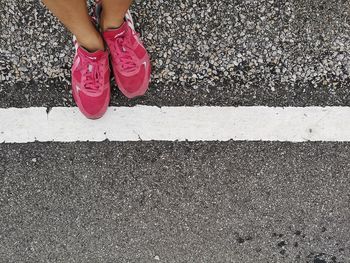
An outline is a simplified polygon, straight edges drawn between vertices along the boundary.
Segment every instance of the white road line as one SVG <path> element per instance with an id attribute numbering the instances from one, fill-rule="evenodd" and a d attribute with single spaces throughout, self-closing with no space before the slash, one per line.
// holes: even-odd
<path id="1" fill-rule="evenodd" d="M 302 108 L 298 107 L 276 108 L 258 106 L 254 107 L 169 107 L 138 106 L 134 107 L 111 107 L 103 118 L 93 121 L 84 118 L 77 108 L 65 108 L 61 107 L 53 108 L 47 115 L 46 108 L 16 108 L 0 109 L 0 142 L 11 143 L 24 143 L 36 141 L 44 142 L 49 141 L 69 142 L 80 141 L 102 141 L 107 139 L 111 141 L 135 141 L 142 140 L 146 141 L 153 140 L 166 141 L 183 140 L 196 141 L 225 141 L 229 140 L 244 141 L 288 141 L 292 142 L 315 141 L 350 141 L 350 107 L 310 107 Z"/>

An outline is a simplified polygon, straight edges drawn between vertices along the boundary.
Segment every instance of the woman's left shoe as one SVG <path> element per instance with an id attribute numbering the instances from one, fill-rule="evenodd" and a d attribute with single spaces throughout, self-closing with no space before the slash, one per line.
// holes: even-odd
<path id="1" fill-rule="evenodd" d="M 151 75 L 151 65 L 149 55 L 142 42 L 139 35 L 135 30 L 133 20 L 129 10 L 125 17 L 124 23 L 118 29 L 112 29 L 102 32 L 102 35 L 106 43 L 110 53 L 111 59 L 111 63 L 117 86 L 124 95 L 129 98 L 132 98 L 144 95 L 147 90 L 148 89 Z M 97 3 L 96 10 L 96 16 L 98 22 L 101 11 L 101 5 Z"/>

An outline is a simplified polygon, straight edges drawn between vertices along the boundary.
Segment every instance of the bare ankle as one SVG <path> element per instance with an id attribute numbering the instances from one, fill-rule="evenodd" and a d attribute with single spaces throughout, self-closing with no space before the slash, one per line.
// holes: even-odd
<path id="1" fill-rule="evenodd" d="M 105 49 L 104 43 L 102 37 L 96 31 L 96 35 L 92 36 L 85 36 L 79 39 L 79 38 L 77 39 L 79 44 L 83 47 L 90 52 L 95 52 L 99 50 L 105 50 Z"/>
<path id="2" fill-rule="evenodd" d="M 102 10 L 101 16 L 101 20 L 100 24 L 102 31 L 105 31 L 109 29 L 118 28 L 123 24 L 124 20 L 124 16 L 119 16 L 119 17 L 114 14 L 112 16 L 109 14 L 104 12 L 104 10 Z"/>

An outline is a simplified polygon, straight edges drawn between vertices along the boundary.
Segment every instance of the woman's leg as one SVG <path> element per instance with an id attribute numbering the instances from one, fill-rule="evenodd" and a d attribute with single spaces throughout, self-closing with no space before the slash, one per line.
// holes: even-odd
<path id="1" fill-rule="evenodd" d="M 127 21 L 124 22 L 127 11 L 133 1 L 130 0 L 102 0 L 102 11 L 100 19 L 100 25 L 102 29 L 102 33 L 110 52 L 111 62 L 116 84 L 122 93 L 129 98 L 132 98 L 144 95 L 148 88 L 150 80 L 151 68 L 149 55 L 137 33 L 135 31 L 132 21 L 131 14 L 129 14 Z"/>
<path id="2" fill-rule="evenodd" d="M 103 38 L 94 25 L 88 13 L 86 0 L 42 0 L 44 3 L 53 13 L 75 36 L 78 42 L 71 69 L 72 95 L 80 111 L 87 117 L 93 119 L 100 118 L 106 112 L 110 98 L 110 74 L 108 53 L 105 49 Z"/>
<path id="3" fill-rule="evenodd" d="M 108 29 L 117 28 L 121 26 L 123 24 L 125 15 L 132 3 L 132 0 L 102 0 L 102 11 L 100 25 L 102 30 L 104 31 Z"/>
<path id="4" fill-rule="evenodd" d="M 104 43 L 101 36 L 92 23 L 87 9 L 86 0 L 43 0 L 44 3 L 50 10 L 67 28 L 71 32 L 76 36 L 78 43 L 89 51 L 92 52 L 99 50 L 104 50 Z"/>

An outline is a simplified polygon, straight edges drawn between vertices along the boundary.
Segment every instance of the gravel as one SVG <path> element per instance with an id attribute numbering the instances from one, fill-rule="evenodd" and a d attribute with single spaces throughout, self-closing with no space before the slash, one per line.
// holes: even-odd
<path id="1" fill-rule="evenodd" d="M 289 105 L 301 106 L 308 105 L 349 105 L 348 87 L 350 70 L 350 29 L 348 21 L 350 2 L 333 0 L 279 1 L 275 0 L 263 1 L 252 0 L 236 1 L 228 0 L 216 1 L 212 0 L 204 1 L 190 0 L 174 1 L 156 0 L 135 2 L 132 10 L 153 62 L 153 79 L 150 91 L 144 98 L 130 102 L 117 93 L 113 93 L 112 104 L 116 105 L 137 103 L 157 105 Z M 73 53 L 71 37 L 57 20 L 36 0 L 1 0 L 0 65 L 0 103 L 1 107 L 40 105 L 52 104 L 57 105 L 73 105 L 70 93 L 70 70 Z M 28 99 L 24 99 L 24 93 L 28 94 Z"/>

